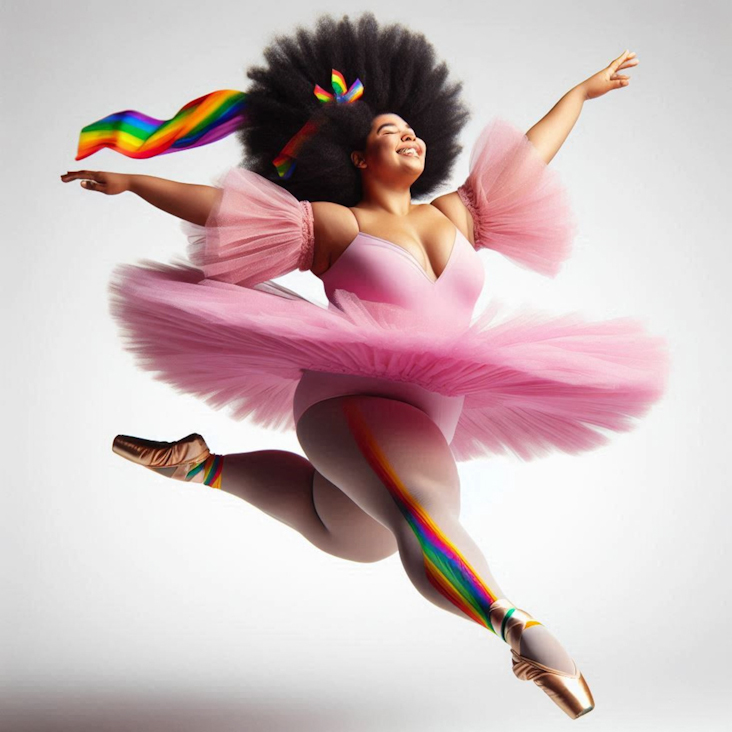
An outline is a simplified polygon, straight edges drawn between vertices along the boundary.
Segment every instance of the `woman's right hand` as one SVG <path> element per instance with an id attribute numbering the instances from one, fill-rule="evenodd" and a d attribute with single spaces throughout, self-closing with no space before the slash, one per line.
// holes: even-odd
<path id="1" fill-rule="evenodd" d="M 130 183 L 131 175 L 114 173 L 101 171 L 93 171 L 83 170 L 81 171 L 69 171 L 65 175 L 61 175 L 61 180 L 66 183 L 79 179 L 81 180 L 81 186 L 86 189 L 96 191 L 110 195 L 115 195 L 130 190 Z"/>

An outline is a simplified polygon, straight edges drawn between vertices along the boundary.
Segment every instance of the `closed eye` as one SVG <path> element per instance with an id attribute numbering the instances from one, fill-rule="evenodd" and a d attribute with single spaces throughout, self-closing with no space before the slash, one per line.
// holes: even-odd
<path id="1" fill-rule="evenodd" d="M 381 132 L 383 128 L 388 127 L 392 127 L 396 128 L 398 126 L 394 123 L 384 123 L 377 129 L 377 134 Z M 412 133 L 412 134 L 416 139 L 416 134 L 412 128 L 407 128 L 407 131 Z M 390 134 L 398 131 L 396 130 L 387 130 L 384 134 Z"/>

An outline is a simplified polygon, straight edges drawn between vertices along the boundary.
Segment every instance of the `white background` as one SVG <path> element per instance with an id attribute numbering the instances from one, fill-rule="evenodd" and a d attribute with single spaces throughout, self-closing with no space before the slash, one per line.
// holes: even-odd
<path id="1" fill-rule="evenodd" d="M 198 430 L 218 454 L 279 447 L 300 452 L 294 437 L 240 423 L 136 369 L 107 310 L 107 282 L 115 264 L 145 258 L 166 261 L 186 247 L 178 221 L 129 193 L 111 198 L 60 182 L 60 173 L 81 168 L 141 173 L 206 184 L 241 158 L 235 137 L 184 153 L 137 161 L 106 150 L 82 162 L 74 161 L 80 128 L 121 108 L 168 119 L 186 102 L 216 89 L 247 89 L 245 72 L 276 32 L 288 32 L 324 11 L 356 14 L 371 8 L 382 21 L 401 21 L 426 34 L 464 87 L 473 114 L 451 188 L 464 180 L 470 145 L 485 122 L 499 114 L 527 131 L 564 93 L 629 48 L 639 55 L 630 86 L 588 102 L 564 146 L 552 162 L 570 191 L 580 226 L 573 256 L 555 281 L 521 270 L 492 252 L 482 254 L 487 273 L 485 297 L 598 319 L 629 315 L 668 340 L 673 364 L 667 395 L 634 430 L 583 456 L 556 455 L 526 464 L 510 456 L 461 464 L 464 520 L 510 598 L 545 624 L 573 655 L 594 693 L 597 708 L 578 724 L 598 730 L 722 730 L 731 712 L 729 691 L 730 361 L 729 237 L 730 7 L 726 2 L 465 2 L 435 3 L 351 2 L 127 2 L 2 2 L 0 14 L 4 356 L 0 667 L 1 722 L 7 730 L 345 731 L 563 730 L 571 722 L 539 689 L 512 676 L 508 648 L 480 626 L 432 606 L 408 582 L 397 556 L 376 564 L 355 564 L 321 553 L 297 533 L 229 494 L 170 481 L 120 459 L 109 449 L 117 432 L 170 441 Z M 324 299 L 319 281 L 299 272 L 283 281 L 308 297 Z"/>

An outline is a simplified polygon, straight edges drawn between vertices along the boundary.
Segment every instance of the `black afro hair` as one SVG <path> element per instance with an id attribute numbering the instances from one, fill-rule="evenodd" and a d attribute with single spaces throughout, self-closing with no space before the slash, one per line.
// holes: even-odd
<path id="1" fill-rule="evenodd" d="M 236 132 L 244 149 L 244 166 L 289 190 L 299 200 L 334 202 L 354 207 L 362 197 L 360 173 L 349 158 L 352 151 L 363 150 L 374 116 L 391 112 L 403 118 L 428 145 L 424 171 L 411 187 L 412 197 L 419 198 L 429 195 L 445 182 L 461 149 L 457 139 L 470 114 L 461 99 L 462 83 L 449 81 L 446 63 L 437 61 L 434 48 L 424 35 L 397 23 L 380 26 L 372 13 L 365 13 L 352 22 L 346 14 L 340 21 L 326 14 L 317 18 L 315 31 L 298 27 L 292 35 L 275 37 L 263 53 L 268 65 L 249 67 L 246 75 L 254 82 L 247 92 L 247 116 Z M 307 139 L 299 152 L 293 173 L 289 179 L 280 178 L 273 162 L 290 139 L 310 118 L 318 123 L 318 132 Z M 331 69 L 341 71 L 349 88 L 358 77 L 364 86 L 364 94 L 356 103 L 321 103 L 314 94 L 315 83 L 331 92 Z"/>

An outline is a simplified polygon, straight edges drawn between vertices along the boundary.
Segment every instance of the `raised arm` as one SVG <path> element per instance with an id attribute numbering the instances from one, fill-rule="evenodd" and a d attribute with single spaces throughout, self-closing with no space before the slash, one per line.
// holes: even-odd
<path id="1" fill-rule="evenodd" d="M 83 170 L 85 171 L 71 171 L 60 177 L 64 183 L 79 179 L 84 189 L 111 195 L 115 195 L 127 191 L 134 193 L 158 208 L 186 221 L 204 226 L 221 195 L 220 189 L 212 186 L 183 183 L 148 175 L 126 174 Z"/>
<path id="2" fill-rule="evenodd" d="M 629 77 L 616 73 L 621 69 L 637 65 L 635 53 L 625 51 L 607 67 L 572 89 L 535 125 L 525 134 L 503 119 L 494 119 L 484 128 L 472 150 L 469 176 L 457 190 L 434 199 L 431 203 L 451 220 L 476 249 L 486 248 L 501 252 L 520 265 L 549 276 L 557 275 L 562 262 L 568 257 L 576 230 L 576 221 L 563 186 L 556 173 L 548 164 L 561 146 L 577 120 L 584 101 L 598 97 L 613 89 L 629 85 Z"/>
<path id="3" fill-rule="evenodd" d="M 580 114 L 585 101 L 600 96 L 613 89 L 629 85 L 629 76 L 616 73 L 621 69 L 628 68 L 637 65 L 638 61 L 634 53 L 627 50 L 606 67 L 566 93 L 542 119 L 529 129 L 526 136 L 538 151 L 544 162 L 548 164 L 556 154 L 573 128 Z"/>
<path id="4" fill-rule="evenodd" d="M 544 117 L 526 132 L 526 137 L 532 143 L 543 160 L 547 164 L 553 159 L 573 128 L 581 112 L 586 96 L 581 86 L 576 86 L 564 95 Z"/>

